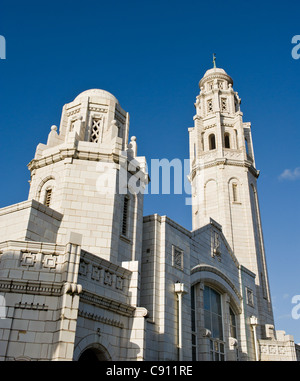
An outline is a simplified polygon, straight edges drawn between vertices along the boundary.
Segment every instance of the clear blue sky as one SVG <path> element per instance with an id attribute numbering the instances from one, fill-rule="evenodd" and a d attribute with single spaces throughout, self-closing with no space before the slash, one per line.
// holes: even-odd
<path id="1" fill-rule="evenodd" d="M 257 168 L 262 171 L 258 185 L 276 327 L 294 335 L 296 342 L 300 342 L 300 320 L 293 320 L 291 298 L 300 293 L 299 204 L 299 140 L 300 61 L 291 58 L 292 37 L 300 33 L 300 3 L 295 1 L 193 1 L 189 0 L 115 1 L 5 1 L 0 5 L 0 35 L 5 36 L 7 47 L 7 60 L 0 60 L 0 147 L 2 182 L 0 190 L 0 207 L 27 200 L 29 173 L 25 165 L 33 158 L 36 146 L 40 142 L 45 143 L 52 124 L 59 125 L 62 105 L 73 100 L 78 93 L 89 88 L 101 88 L 115 94 L 122 107 L 131 114 L 131 135 L 137 136 L 138 153 L 147 157 L 148 161 L 153 158 L 188 158 L 188 130 L 193 124 L 195 98 L 199 91 L 198 83 L 206 70 L 212 67 L 212 54 L 217 53 L 217 67 L 222 67 L 234 79 L 234 88 L 242 99 L 244 122 L 251 121 Z M 145 199 L 145 214 L 165 214 L 187 228 L 191 229 L 191 213 L 184 201 L 185 195 L 148 195 Z M 284 178 L 278 178 L 285 170 L 289 170 Z"/>

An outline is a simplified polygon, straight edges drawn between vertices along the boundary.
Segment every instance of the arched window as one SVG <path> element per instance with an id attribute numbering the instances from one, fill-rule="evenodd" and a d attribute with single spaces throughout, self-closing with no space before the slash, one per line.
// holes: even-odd
<path id="1" fill-rule="evenodd" d="M 211 288 L 205 285 L 204 290 L 204 323 L 206 329 L 210 330 L 211 334 L 210 341 L 210 355 L 212 361 L 225 361 L 225 344 L 223 340 L 223 325 L 221 300 L 221 296 L 218 292 Z"/>
<path id="2" fill-rule="evenodd" d="M 216 135 L 213 134 L 209 135 L 209 150 L 213 150 L 216 149 L 216 141 L 215 136 Z"/>
<path id="3" fill-rule="evenodd" d="M 229 133 L 225 133 L 224 138 L 225 149 L 226 148 L 228 148 L 229 150 L 230 146 L 230 135 Z"/>

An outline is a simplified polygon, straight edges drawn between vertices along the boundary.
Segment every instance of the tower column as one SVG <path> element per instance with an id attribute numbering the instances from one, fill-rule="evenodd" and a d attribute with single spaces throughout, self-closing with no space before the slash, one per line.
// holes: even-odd
<path id="1" fill-rule="evenodd" d="M 270 297 L 268 287 L 268 277 L 265 258 L 264 247 L 259 208 L 257 200 L 256 182 L 260 172 L 255 167 L 254 153 L 251 135 L 251 124 L 243 122 L 243 115 L 240 109 L 240 99 L 237 92 L 233 90 L 233 79 L 222 69 L 214 67 L 206 72 L 204 76 L 199 82 L 200 92 L 196 99 L 196 114 L 194 127 L 189 129 L 190 143 L 190 152 L 197 152 L 196 157 L 193 153 L 191 164 L 191 175 L 193 211 L 193 231 L 209 223 L 211 218 L 221 225 L 225 236 L 240 264 L 246 267 L 256 274 L 256 293 L 258 301 L 259 311 L 258 320 L 260 325 L 273 323 L 273 317 Z"/>

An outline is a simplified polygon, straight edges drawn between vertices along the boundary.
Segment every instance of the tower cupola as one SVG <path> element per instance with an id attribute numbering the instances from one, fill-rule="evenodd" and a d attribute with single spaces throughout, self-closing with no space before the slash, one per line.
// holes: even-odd
<path id="1" fill-rule="evenodd" d="M 199 83 L 200 93 L 196 98 L 195 108 L 196 106 L 197 116 L 203 118 L 212 116 L 214 113 L 218 112 L 227 115 L 234 115 L 235 113 L 240 111 L 240 99 L 237 94 L 233 89 L 233 79 L 226 73 L 224 69 L 214 67 L 216 68 L 208 69 Z"/>

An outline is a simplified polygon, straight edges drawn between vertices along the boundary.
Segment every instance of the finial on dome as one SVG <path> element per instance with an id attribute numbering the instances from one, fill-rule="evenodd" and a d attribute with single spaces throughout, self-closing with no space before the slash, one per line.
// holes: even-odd
<path id="1" fill-rule="evenodd" d="M 215 69 L 216 67 L 216 55 L 217 54 L 213 53 L 213 63 Z"/>

